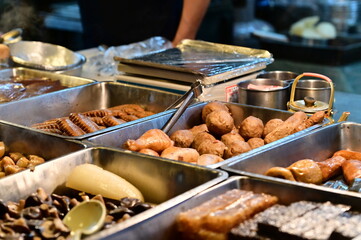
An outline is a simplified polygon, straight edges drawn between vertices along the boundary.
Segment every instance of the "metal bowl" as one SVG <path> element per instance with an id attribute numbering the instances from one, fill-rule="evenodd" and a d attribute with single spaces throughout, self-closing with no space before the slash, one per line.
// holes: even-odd
<path id="1" fill-rule="evenodd" d="M 71 73 L 70 75 L 78 74 L 86 60 L 85 56 L 74 52 L 64 47 L 57 45 L 42 42 L 30 41 L 20 41 L 15 43 L 9 44 L 11 55 L 11 59 L 14 65 L 18 66 L 31 68 L 36 69 L 64 73 L 64 74 Z"/>
<path id="2" fill-rule="evenodd" d="M 238 86 L 238 102 L 241 103 L 251 105 L 287 110 L 287 103 L 289 99 L 290 89 L 291 84 L 289 82 L 285 81 L 270 79 L 256 78 L 258 79 L 254 79 L 243 81 L 237 84 Z M 277 89 L 265 90 L 261 90 L 249 89 L 248 86 L 249 84 L 258 85 L 258 86 L 265 85 L 270 85 L 281 86 Z"/>

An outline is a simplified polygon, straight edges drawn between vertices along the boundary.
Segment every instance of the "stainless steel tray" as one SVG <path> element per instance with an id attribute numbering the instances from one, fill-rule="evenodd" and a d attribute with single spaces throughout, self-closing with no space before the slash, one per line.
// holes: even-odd
<path id="1" fill-rule="evenodd" d="M 62 74 L 58 74 L 46 71 L 37 70 L 26 68 L 19 67 L 17 68 L 12 68 L 0 70 L 0 81 L 9 80 L 13 77 L 39 78 L 44 77 L 49 78 L 49 79 L 54 81 L 56 80 L 60 81 L 61 85 L 64 86 L 68 88 L 80 86 L 88 84 L 91 84 L 96 82 L 95 80 L 79 77 Z"/>
<path id="2" fill-rule="evenodd" d="M 161 129 L 170 118 L 174 112 L 174 110 L 155 118 L 132 125 L 96 136 L 87 139 L 91 144 L 103 146 L 121 148 L 124 143 L 129 139 L 136 139 L 148 130 L 156 128 Z M 252 115 L 261 119 L 265 122 L 273 118 L 279 118 L 284 120 L 291 116 L 293 113 L 286 111 L 235 103 L 228 103 L 224 102 L 229 108 L 235 121 L 235 125 L 238 126 L 248 116 Z M 202 123 L 201 116 L 202 108 L 209 102 L 201 102 L 190 106 L 186 109 L 169 133 L 170 134 L 175 131 L 181 129 L 188 129 L 194 126 Z M 235 160 L 244 158 L 247 156 L 259 151 L 276 146 L 280 143 L 291 139 L 304 133 L 322 126 L 320 125 L 316 125 L 307 129 L 261 147 L 228 159 L 222 162 L 210 165 L 207 167 L 216 168 L 229 163 Z"/>
<path id="3" fill-rule="evenodd" d="M 67 116 L 73 112 L 83 112 L 91 110 L 100 109 L 122 104 L 139 104 L 148 110 L 159 113 L 165 110 L 169 105 L 180 97 L 181 95 L 164 91 L 113 82 L 97 82 L 97 83 L 80 87 L 68 89 L 32 98 L 24 99 L 19 101 L 6 103 L 0 105 L 0 120 L 13 124 L 21 125 L 26 128 L 38 131 L 28 127 L 33 124 L 43 122 L 55 118 Z M 80 140 L 91 136 L 127 126 L 127 125 L 145 120 L 154 118 L 155 115 L 113 127 L 106 128 L 102 130 L 77 137 L 55 135 L 63 138 Z"/>
<path id="4" fill-rule="evenodd" d="M 226 179 L 229 175 L 225 172 L 220 170 L 214 170 L 203 167 L 197 167 L 179 162 L 172 162 L 157 158 L 147 157 L 140 154 L 106 148 L 88 148 L 74 153 L 39 166 L 33 173 L 25 171 L 20 173 L 15 176 L 11 176 L 0 181 L 0 189 L 3 191 L 0 196 L 4 201 L 8 200 L 17 201 L 28 196 L 41 186 L 48 193 L 57 192 L 55 193 L 63 194 L 71 190 L 65 188 L 64 184 L 72 169 L 81 164 L 88 163 L 92 163 L 116 174 L 127 180 L 137 187 L 142 193 L 146 201 L 158 204 L 157 206 L 133 217 L 108 229 L 102 231 L 89 237 L 92 239 L 100 239 L 109 237 L 123 231 L 132 230 L 134 225 L 152 217 L 169 209 L 214 185 Z"/>
<path id="5" fill-rule="evenodd" d="M 222 166 L 222 169 L 233 173 L 258 178 L 263 178 L 269 180 L 277 181 L 295 185 L 310 185 L 305 183 L 295 182 L 263 175 L 269 168 L 277 166 L 282 167 L 286 167 L 299 160 L 308 158 L 317 161 L 321 161 L 326 159 L 333 155 L 334 152 L 342 149 L 346 149 L 356 151 L 361 151 L 361 124 L 349 122 L 341 122 L 324 127 L 297 137 L 292 140 L 277 146 L 277 148 L 266 148 L 256 154 L 250 155 L 244 158 L 232 162 L 226 165 Z M 343 195 L 346 191 L 340 191 Z M 319 186 L 323 188 L 327 187 Z"/>
<path id="6" fill-rule="evenodd" d="M 8 148 L 8 151 L 15 152 L 19 152 L 27 154 L 32 154 L 40 156 L 44 158 L 47 162 L 51 161 L 56 158 L 61 157 L 66 155 L 86 148 L 86 145 L 82 144 L 81 142 L 69 140 L 69 141 L 59 138 L 52 136 L 39 133 L 18 127 L 10 125 L 4 123 L 0 123 L 0 140 L 3 141 Z M 10 196 L 9 192 L 10 192 L 14 189 L 13 184 L 6 185 L 1 185 L 0 190 L 0 196 L 4 197 Z M 0 179 L 0 184 L 7 181 L 11 181 L 12 178 L 17 179 L 17 176 L 22 173 L 22 172 L 7 176 L 4 178 Z M 29 187 L 28 182 L 22 187 Z M 35 167 L 36 171 L 40 165 Z M 24 172 L 31 171 L 29 170 L 24 170 Z"/>
<path id="7" fill-rule="evenodd" d="M 329 201 L 333 203 L 337 203 L 350 205 L 354 211 L 361 211 L 360 198 L 356 196 L 348 195 L 341 195 L 336 192 L 330 191 L 323 191 L 317 188 L 298 186 L 283 183 L 261 180 L 263 179 L 254 179 L 246 177 L 240 177 L 234 176 L 219 184 L 201 193 L 178 205 L 163 212 L 159 215 L 155 217 L 142 222 L 137 225 L 130 231 L 123 231 L 106 239 L 125 239 L 129 240 L 134 239 L 151 239 L 155 240 L 162 239 L 179 239 L 179 236 L 176 230 L 175 221 L 178 214 L 182 212 L 197 206 L 204 202 L 225 192 L 232 189 L 237 189 L 250 190 L 259 193 L 265 193 L 277 196 L 280 204 L 289 204 L 296 201 L 306 200 L 309 201 L 324 202 Z"/>

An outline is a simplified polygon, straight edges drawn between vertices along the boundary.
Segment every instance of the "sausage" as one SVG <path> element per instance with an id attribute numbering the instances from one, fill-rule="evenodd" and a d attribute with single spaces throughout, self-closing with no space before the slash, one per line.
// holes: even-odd
<path id="1" fill-rule="evenodd" d="M 295 113 L 286 120 L 279 126 L 271 132 L 270 133 L 266 135 L 265 139 L 264 139 L 266 144 L 267 144 L 280 139 L 289 135 L 293 133 L 294 129 L 299 125 L 303 123 L 308 117 L 307 117 L 306 113 L 300 111 Z"/>
<path id="2" fill-rule="evenodd" d="M 348 150 L 340 150 L 336 152 L 332 155 L 335 156 L 341 156 L 345 158 L 347 160 L 353 159 L 354 160 L 361 160 L 361 152 L 354 151 Z"/>
<path id="3" fill-rule="evenodd" d="M 316 162 L 310 159 L 304 159 L 296 162 L 289 166 L 288 168 L 292 173 L 295 179 L 300 182 L 317 184 L 321 184 L 322 182 L 322 173 L 321 169 Z"/>
<path id="4" fill-rule="evenodd" d="M 281 167 L 273 167 L 269 169 L 268 169 L 265 175 L 275 177 L 284 179 L 292 181 L 296 181 L 292 173 L 289 169 Z"/>
<path id="5" fill-rule="evenodd" d="M 361 161 L 357 160 L 346 160 L 342 165 L 343 174 L 345 179 L 348 184 L 351 184 L 355 178 L 361 178 Z"/>
<path id="6" fill-rule="evenodd" d="M 326 115 L 325 111 L 318 111 L 312 115 L 305 121 L 301 124 L 295 128 L 295 132 L 297 132 L 305 129 L 310 127 L 323 121 Z"/>
<path id="7" fill-rule="evenodd" d="M 159 156 L 159 154 L 155 151 L 151 149 L 145 148 L 143 149 L 142 149 L 138 152 L 141 153 L 149 155 L 154 156 L 160 157 Z"/>
<path id="8" fill-rule="evenodd" d="M 322 181 L 324 182 L 331 178 L 332 177 L 341 174 L 342 170 L 342 165 L 346 160 L 344 157 L 340 156 L 335 156 L 320 162 L 317 162 L 317 163 L 320 168 L 322 172 Z"/>
<path id="9" fill-rule="evenodd" d="M 171 146 L 172 147 L 169 147 L 164 150 L 163 151 L 160 156 L 164 158 L 165 158 L 182 161 L 187 162 L 197 162 L 198 158 L 199 158 L 199 154 L 195 149 L 189 148 L 183 148 Z"/>
<path id="10" fill-rule="evenodd" d="M 197 164 L 202 165 L 209 165 L 217 163 L 223 161 L 223 158 L 220 157 L 216 155 L 212 154 L 203 154 L 198 158 L 197 163 Z"/>

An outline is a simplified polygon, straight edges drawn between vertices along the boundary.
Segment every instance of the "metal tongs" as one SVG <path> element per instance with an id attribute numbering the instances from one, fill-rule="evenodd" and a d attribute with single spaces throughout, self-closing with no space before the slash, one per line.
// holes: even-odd
<path id="1" fill-rule="evenodd" d="M 162 130 L 167 134 L 170 130 L 178 120 L 185 110 L 190 104 L 192 102 L 193 98 L 197 98 L 199 96 L 203 93 L 201 82 L 201 80 L 196 80 L 191 86 L 190 90 L 187 91 L 183 96 L 178 99 L 165 110 L 168 110 L 174 108 L 180 104 L 181 103 L 179 107 L 173 115 L 163 127 Z"/>

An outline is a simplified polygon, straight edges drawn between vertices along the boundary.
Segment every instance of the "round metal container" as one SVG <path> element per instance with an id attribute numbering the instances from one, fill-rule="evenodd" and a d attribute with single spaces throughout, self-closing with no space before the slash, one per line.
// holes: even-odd
<path id="1" fill-rule="evenodd" d="M 313 79 L 307 79 L 303 80 L 299 80 L 296 86 L 295 93 L 295 100 L 301 100 L 305 98 L 303 97 L 311 97 L 318 101 L 327 102 L 325 103 L 329 102 L 331 94 L 331 88 L 329 83 L 323 80 Z"/>
<path id="2" fill-rule="evenodd" d="M 278 80 L 287 81 L 293 82 L 294 78 L 298 76 L 299 74 L 294 72 L 288 71 L 268 71 L 264 72 L 263 72 L 258 75 L 257 78 L 262 78 Z"/>
<path id="3" fill-rule="evenodd" d="M 289 99 L 290 93 L 290 88 L 291 84 L 289 82 L 285 81 L 270 79 L 256 78 L 258 79 L 254 79 L 245 81 L 238 83 L 238 102 L 240 103 L 265 107 L 286 110 L 287 108 L 287 103 Z M 274 86 L 279 86 L 282 88 L 277 89 L 265 90 L 261 90 L 249 89 L 247 85 L 252 84 L 259 86 L 271 85 Z"/>
<path id="4" fill-rule="evenodd" d="M 40 70 L 44 70 L 49 71 L 71 75 L 80 75 L 83 64 L 86 62 L 86 58 L 82 55 L 78 53 L 72 51 L 64 47 L 57 45 L 42 42 L 30 41 L 20 41 L 15 43 L 9 44 L 10 51 L 11 55 L 11 59 L 15 66 L 26 67 Z"/>

